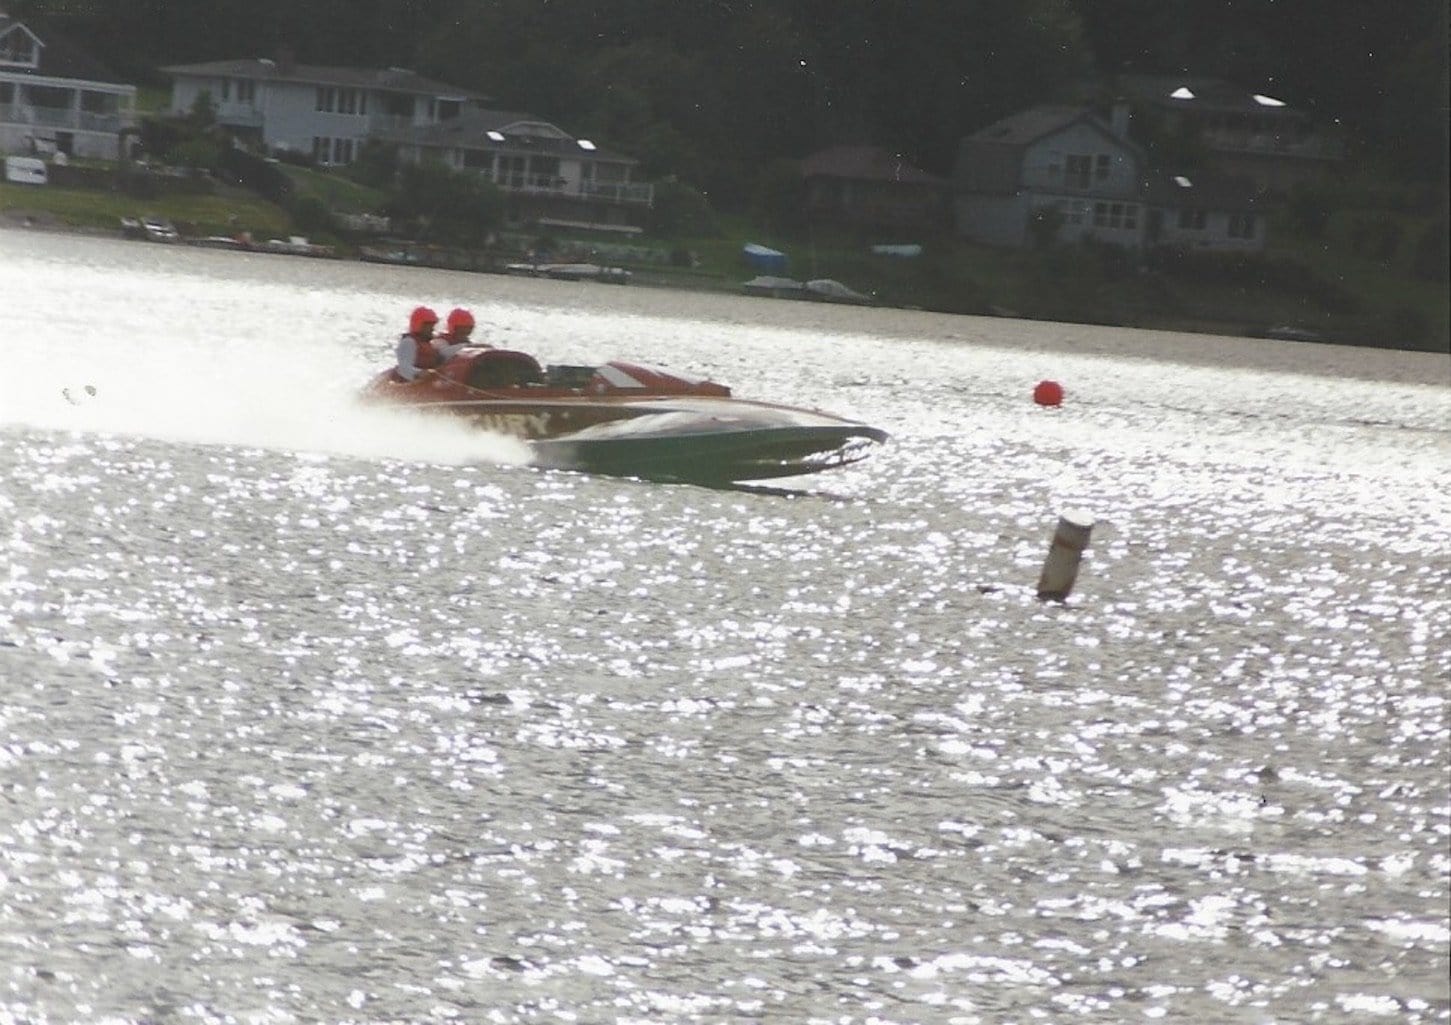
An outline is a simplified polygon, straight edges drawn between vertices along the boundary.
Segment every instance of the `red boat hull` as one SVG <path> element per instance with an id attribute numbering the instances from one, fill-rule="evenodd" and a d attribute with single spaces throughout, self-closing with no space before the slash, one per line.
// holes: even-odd
<path id="1" fill-rule="evenodd" d="M 377 375 L 364 390 L 366 399 L 464 418 L 482 429 L 530 441 L 540 465 L 654 479 L 717 484 L 800 475 L 857 461 L 873 443 L 886 440 L 884 431 L 827 414 L 780 405 L 734 399 L 726 386 L 644 364 L 613 362 L 596 367 L 542 366 L 524 352 L 472 349 L 410 382 L 391 370 Z"/>

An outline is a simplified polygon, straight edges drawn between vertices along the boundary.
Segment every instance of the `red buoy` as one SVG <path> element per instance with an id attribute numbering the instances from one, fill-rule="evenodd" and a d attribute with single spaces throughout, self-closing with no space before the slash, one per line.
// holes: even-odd
<path id="1" fill-rule="evenodd" d="M 1040 406 L 1059 406 L 1064 398 L 1064 389 L 1058 382 L 1050 380 L 1043 380 L 1038 383 L 1033 392 L 1033 400 Z"/>

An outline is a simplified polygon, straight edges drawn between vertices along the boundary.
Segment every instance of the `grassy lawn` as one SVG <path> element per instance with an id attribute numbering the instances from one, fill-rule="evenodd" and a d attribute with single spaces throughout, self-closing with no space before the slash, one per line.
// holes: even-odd
<path id="1" fill-rule="evenodd" d="M 142 199 L 121 193 L 62 188 L 52 185 L 39 187 L 0 182 L 0 211 L 32 214 L 75 228 L 118 230 L 120 218 L 153 215 L 171 220 L 185 235 L 231 234 L 245 229 L 260 237 L 288 234 L 290 221 L 285 212 L 275 205 L 250 195 L 213 195 L 189 194 Z"/>
<path id="2" fill-rule="evenodd" d="M 299 196 L 311 196 L 320 199 L 332 210 L 342 213 L 373 213 L 381 209 L 384 199 L 383 193 L 336 174 L 289 165 L 279 165 L 292 180 Z"/>

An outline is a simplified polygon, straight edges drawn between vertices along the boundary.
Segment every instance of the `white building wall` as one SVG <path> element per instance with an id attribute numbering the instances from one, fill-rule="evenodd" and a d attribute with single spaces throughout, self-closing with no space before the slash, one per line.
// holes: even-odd
<path id="1" fill-rule="evenodd" d="M 355 89 L 356 94 L 367 96 L 360 112 L 318 111 L 318 85 L 306 83 L 267 81 L 255 81 L 251 101 L 238 101 L 238 80 L 233 79 L 227 89 L 220 77 L 177 76 L 173 82 L 171 111 L 177 114 L 189 113 L 202 91 L 209 92 L 220 119 L 228 123 L 260 128 L 263 143 L 269 147 L 312 154 L 316 138 L 352 140 L 355 148 L 367 138 L 374 123 L 383 118 L 381 100 L 369 90 Z M 413 115 L 403 121 L 416 124 L 419 105 L 415 98 Z"/>
<path id="2" fill-rule="evenodd" d="M 1020 248 L 1028 244 L 1027 222 L 1030 209 L 1027 196 L 1020 193 L 1015 195 L 966 194 L 957 196 L 954 201 L 954 217 L 958 232 L 963 237 L 987 244 Z"/>
<path id="3" fill-rule="evenodd" d="M 1158 244 L 1182 248 L 1234 252 L 1258 252 L 1264 249 L 1267 226 L 1264 215 L 1257 213 L 1249 215 L 1215 211 L 1206 211 L 1204 228 L 1200 229 L 1180 227 L 1178 210 L 1168 209 L 1163 211 L 1163 224 Z M 1253 216 L 1253 231 L 1246 237 L 1244 217 Z"/>
<path id="4" fill-rule="evenodd" d="M 1097 195 L 1120 197 L 1133 197 L 1139 189 L 1139 173 L 1133 151 L 1112 136 L 1089 123 L 1079 122 L 1034 142 L 1025 148 L 1021 180 L 1025 188 L 1041 191 L 1091 193 Z M 1070 157 L 1087 158 L 1089 180 L 1083 185 L 1077 184 L 1070 173 Z"/>
<path id="5" fill-rule="evenodd" d="M 270 82 L 264 105 L 263 141 L 270 147 L 284 148 L 303 153 L 313 153 L 314 138 L 349 139 L 358 144 L 368 135 L 368 119 L 366 114 L 347 114 L 317 110 L 317 85 Z"/>

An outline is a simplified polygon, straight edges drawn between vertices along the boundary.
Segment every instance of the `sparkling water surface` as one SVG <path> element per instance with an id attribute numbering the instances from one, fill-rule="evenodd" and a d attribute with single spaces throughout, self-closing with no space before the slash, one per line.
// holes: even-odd
<path id="1" fill-rule="evenodd" d="M 617 1022 L 621 1023 L 1448 1022 L 1451 593 L 1451 357 L 469 275 L 0 231 L 8 360 L 0 396 L 0 1022 Z M 634 358 L 714 376 L 744 396 L 823 408 L 887 428 L 893 440 L 865 464 L 767 489 L 721 491 L 535 470 L 516 443 L 353 403 L 414 303 L 472 306 L 487 337 L 557 363 Z M 1065 603 L 1040 603 L 1033 590 L 1057 516 L 1075 508 L 1097 520 L 1075 591 Z M 1063 382 L 1065 405 L 1042 410 L 1029 397 L 1039 378 Z"/>

